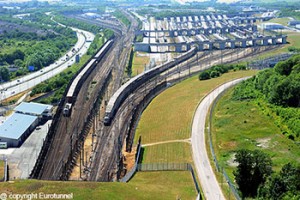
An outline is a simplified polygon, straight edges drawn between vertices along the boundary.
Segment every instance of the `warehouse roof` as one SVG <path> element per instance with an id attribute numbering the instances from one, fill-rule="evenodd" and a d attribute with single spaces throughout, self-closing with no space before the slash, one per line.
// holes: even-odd
<path id="1" fill-rule="evenodd" d="M 9 117 L 1 126 L 0 124 L 0 137 L 14 139 L 19 139 L 22 135 L 32 124 L 37 118 L 37 116 L 26 115 L 18 113 L 15 113 Z"/>
<path id="2" fill-rule="evenodd" d="M 32 103 L 22 102 L 21 104 L 17 106 L 14 110 L 17 112 L 23 113 L 27 113 L 37 115 L 41 115 L 48 107 L 48 105 L 36 103 L 30 102 Z"/>

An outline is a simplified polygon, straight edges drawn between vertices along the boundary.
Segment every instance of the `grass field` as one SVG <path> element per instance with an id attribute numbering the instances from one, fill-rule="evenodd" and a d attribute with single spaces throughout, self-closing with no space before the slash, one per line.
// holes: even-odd
<path id="1" fill-rule="evenodd" d="M 134 55 L 132 65 L 132 76 L 135 76 L 143 72 L 145 67 L 145 65 L 149 64 L 150 58 L 144 54 L 139 52 L 135 52 Z"/>
<path id="2" fill-rule="evenodd" d="M 122 183 L 112 182 L 108 183 L 86 182 L 62 182 L 48 181 L 26 180 L 12 182 L 0 183 L 0 194 L 4 192 L 8 194 L 14 193 L 15 194 L 26 194 L 42 192 L 48 194 L 54 193 L 61 194 L 68 194 L 73 193 L 73 199 L 77 200 L 96 199 L 123 199 L 127 200 L 150 199 L 171 199 L 169 200 L 178 199 L 195 199 L 197 195 L 190 172 L 171 172 L 142 172 L 136 173 L 133 179 L 128 183 Z"/>
<path id="3" fill-rule="evenodd" d="M 5 166 L 5 164 L 3 160 L 0 160 L 0 180 L 3 180 L 4 176 Z"/>
<path id="4" fill-rule="evenodd" d="M 269 22 L 274 23 L 283 24 L 281 25 L 287 26 L 289 21 L 291 20 L 288 18 L 274 18 L 270 20 L 269 21 Z"/>
<path id="5" fill-rule="evenodd" d="M 254 75 L 257 71 L 237 71 L 221 75 L 221 77 L 204 81 L 199 81 L 197 76 L 188 79 L 166 90 L 154 99 L 149 105 L 143 113 L 137 128 L 135 138 L 135 142 L 142 135 L 142 144 L 172 140 L 177 140 L 190 138 L 191 125 L 194 112 L 200 100 L 213 89 L 219 85 L 230 80 L 246 76 Z"/>
<path id="6" fill-rule="evenodd" d="M 295 162 L 300 163 L 300 147 L 281 133 L 280 129 L 274 124 L 274 121 L 271 116 L 265 115 L 256 101 L 235 101 L 231 100 L 231 97 L 233 90 L 231 89 L 223 96 L 217 104 L 213 115 L 212 128 L 213 144 L 218 160 L 227 172 L 229 176 L 233 179 L 232 171 L 234 170 L 234 165 L 233 161 L 234 157 L 234 153 L 236 150 L 244 148 L 253 150 L 258 149 L 270 155 L 273 162 L 273 168 L 275 171 L 279 171 L 283 165 L 289 162 Z"/>
<path id="7" fill-rule="evenodd" d="M 144 147 L 144 151 L 142 163 L 191 163 L 193 162 L 191 154 L 191 147 L 189 143 L 185 142 L 177 142 L 173 143 L 161 144 L 150 146 Z"/>

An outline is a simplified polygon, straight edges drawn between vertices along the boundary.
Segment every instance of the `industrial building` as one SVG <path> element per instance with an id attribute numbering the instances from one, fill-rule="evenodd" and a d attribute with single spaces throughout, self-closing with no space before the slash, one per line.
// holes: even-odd
<path id="1" fill-rule="evenodd" d="M 0 126 L 0 144 L 6 144 L 6 147 L 19 147 L 26 139 L 37 126 L 46 119 L 52 116 L 52 105 L 47 105 L 35 103 L 29 103 L 23 102 L 14 109 L 15 112 Z"/>
<path id="2" fill-rule="evenodd" d="M 256 22 L 263 22 L 269 20 L 270 16 L 264 17 L 254 17 L 232 16 L 213 14 L 208 15 L 173 17 L 168 17 L 161 19 L 157 19 L 153 17 L 143 21 L 143 28 L 135 33 L 138 36 L 143 36 L 143 41 L 135 42 L 134 47 L 135 51 L 150 52 L 185 52 L 189 50 L 195 45 L 199 51 L 217 49 L 221 50 L 226 49 L 240 48 L 285 44 L 287 36 L 283 35 L 274 35 L 268 32 L 260 33 L 256 24 Z M 272 23 L 263 24 L 265 29 L 283 29 L 284 26 Z"/>
<path id="3" fill-rule="evenodd" d="M 33 129 L 38 125 L 38 117 L 36 116 L 26 115 L 17 113 L 13 113 L 0 127 L 0 142 L 5 143 L 7 143 L 7 147 L 17 147 L 21 145 L 30 134 Z"/>

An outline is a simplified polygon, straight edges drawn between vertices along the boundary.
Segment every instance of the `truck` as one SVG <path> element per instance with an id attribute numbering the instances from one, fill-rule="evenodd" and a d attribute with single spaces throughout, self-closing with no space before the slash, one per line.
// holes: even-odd
<path id="1" fill-rule="evenodd" d="M 7 149 L 7 142 L 0 142 L 0 149 Z"/>

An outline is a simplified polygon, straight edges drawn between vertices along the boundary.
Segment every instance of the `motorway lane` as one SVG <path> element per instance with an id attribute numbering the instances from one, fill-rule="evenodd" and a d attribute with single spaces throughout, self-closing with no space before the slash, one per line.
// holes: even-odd
<path id="1" fill-rule="evenodd" d="M 210 164 L 209 158 L 206 150 L 205 135 L 205 123 L 208 112 L 210 106 L 213 102 L 216 97 L 225 90 L 234 85 L 250 77 L 245 77 L 247 78 L 242 78 L 231 81 L 222 85 L 214 90 L 203 99 L 198 107 L 196 111 L 193 119 L 192 130 L 192 138 L 191 136 L 193 158 L 196 169 L 205 198 L 209 200 L 213 200 L 217 199 L 220 200 L 224 200 L 225 198 L 220 187 L 216 178 L 213 170 Z"/>
<path id="2" fill-rule="evenodd" d="M 27 90 L 44 81 L 60 73 L 71 65 L 75 63 L 75 58 L 76 54 L 83 55 L 86 53 L 91 43 L 87 41 L 93 41 L 94 37 L 94 34 L 80 29 L 72 28 L 72 30 L 76 31 L 77 36 L 78 40 L 74 47 L 75 50 L 80 50 L 74 54 L 72 51 L 73 48 L 69 51 L 62 57 L 53 64 L 49 65 L 49 66 L 44 68 L 39 71 L 32 73 L 15 80 L 0 85 L 0 90 L 1 92 L 0 97 L 0 101 L 10 97 Z M 69 55 L 69 60 L 65 61 L 66 59 L 66 55 Z"/>

